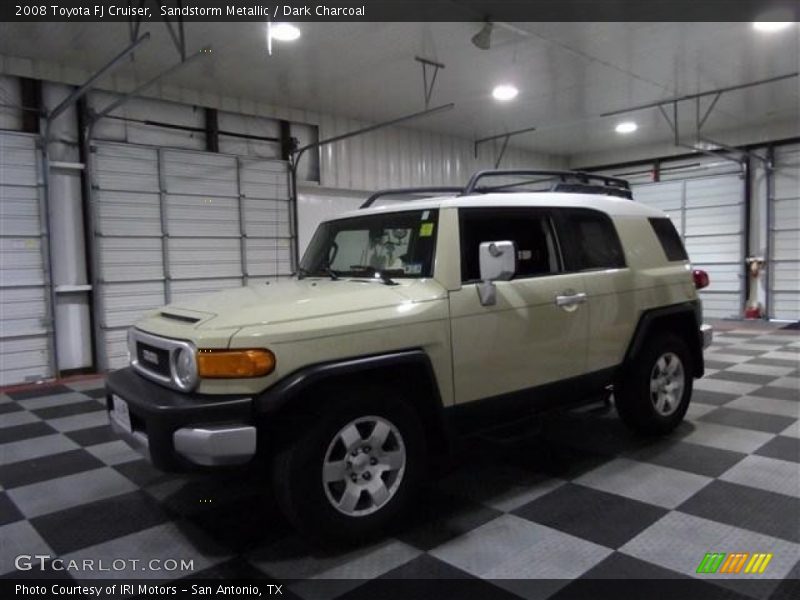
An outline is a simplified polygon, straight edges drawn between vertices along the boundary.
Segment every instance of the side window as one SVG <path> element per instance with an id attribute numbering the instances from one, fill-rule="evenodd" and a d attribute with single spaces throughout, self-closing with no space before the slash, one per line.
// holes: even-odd
<path id="1" fill-rule="evenodd" d="M 611 219 L 605 214 L 596 210 L 574 209 L 563 209 L 561 221 L 566 236 L 570 241 L 567 252 L 567 265 L 570 271 L 616 268 L 622 268 L 626 266 L 623 250 L 618 235 Z"/>
<path id="2" fill-rule="evenodd" d="M 559 262 L 558 253 L 549 217 L 546 211 L 531 209 L 502 208 L 496 209 L 477 208 L 479 209 L 460 209 L 460 233 L 462 282 L 480 281 L 479 258 L 479 247 L 482 242 L 511 240 L 516 243 L 518 268 L 515 279 L 545 275 L 559 272 Z"/>
<path id="3" fill-rule="evenodd" d="M 649 222 L 655 233 L 664 251 L 668 261 L 683 261 L 688 260 L 688 256 L 679 235 L 672 222 L 667 216 L 662 218 L 650 218 Z"/>

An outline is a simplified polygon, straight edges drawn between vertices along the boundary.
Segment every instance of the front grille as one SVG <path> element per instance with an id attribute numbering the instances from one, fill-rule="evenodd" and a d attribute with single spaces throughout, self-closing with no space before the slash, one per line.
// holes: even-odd
<path id="1" fill-rule="evenodd" d="M 168 387 L 182 391 L 187 391 L 196 384 L 196 380 L 191 386 L 179 383 L 173 376 L 172 369 L 176 354 L 180 350 L 188 351 L 194 357 L 196 351 L 193 345 L 187 341 L 161 337 L 133 328 L 130 333 L 131 355 L 131 366 L 143 376 Z"/>
<path id="2" fill-rule="evenodd" d="M 169 352 L 165 349 L 156 347 L 139 341 L 136 347 L 137 357 L 139 365 L 144 369 L 160 375 L 167 378 L 171 376 L 169 360 Z"/>

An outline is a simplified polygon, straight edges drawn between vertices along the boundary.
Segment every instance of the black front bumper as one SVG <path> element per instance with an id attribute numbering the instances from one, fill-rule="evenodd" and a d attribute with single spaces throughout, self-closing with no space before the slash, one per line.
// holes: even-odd
<path id="1" fill-rule="evenodd" d="M 252 397 L 217 395 L 188 394 L 168 389 L 139 375 L 130 367 L 109 373 L 106 382 L 107 410 L 113 411 L 113 395 L 117 395 L 127 403 L 133 432 L 124 431 L 118 426 L 114 427 L 117 432 L 146 455 L 157 468 L 169 471 L 184 470 L 196 468 L 195 464 L 176 452 L 173 440 L 174 433 L 181 428 L 192 427 L 255 424 Z"/>

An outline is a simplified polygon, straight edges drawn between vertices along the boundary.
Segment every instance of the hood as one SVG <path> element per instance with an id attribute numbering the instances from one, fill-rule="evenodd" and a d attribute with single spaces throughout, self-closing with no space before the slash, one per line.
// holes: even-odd
<path id="1" fill-rule="evenodd" d="M 161 315 L 186 321 L 194 319 L 195 327 L 202 329 L 226 329 L 271 324 L 345 314 L 394 306 L 406 302 L 419 302 L 442 298 L 446 291 L 434 280 L 398 280 L 398 285 L 387 285 L 381 282 L 350 279 L 331 280 L 327 279 L 302 279 L 256 284 L 241 288 L 225 290 L 194 299 L 175 303 L 161 309 Z"/>

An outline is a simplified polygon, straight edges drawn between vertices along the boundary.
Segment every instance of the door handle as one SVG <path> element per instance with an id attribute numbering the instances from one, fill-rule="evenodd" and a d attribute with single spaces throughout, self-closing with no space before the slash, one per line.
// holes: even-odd
<path id="1" fill-rule="evenodd" d="M 587 294 L 582 292 L 578 293 L 566 295 L 557 295 L 555 298 L 555 304 L 560 307 L 565 307 L 577 305 L 586 302 L 587 298 Z"/>

